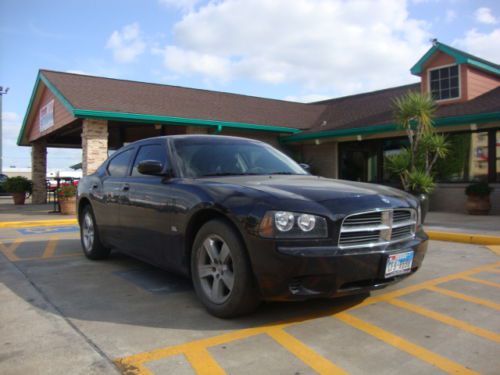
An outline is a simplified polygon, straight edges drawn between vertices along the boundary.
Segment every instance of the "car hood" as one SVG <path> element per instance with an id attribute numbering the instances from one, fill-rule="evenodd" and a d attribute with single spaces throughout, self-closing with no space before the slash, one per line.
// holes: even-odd
<path id="1" fill-rule="evenodd" d="M 410 195 L 400 190 L 380 185 L 326 178 L 308 175 L 267 175 L 265 176 L 238 176 L 210 178 L 210 182 L 232 184 L 254 189 L 280 199 L 281 201 L 286 200 L 315 202 L 331 210 L 352 211 L 358 211 L 364 209 L 395 207 L 407 207 L 415 205 L 415 199 Z"/>

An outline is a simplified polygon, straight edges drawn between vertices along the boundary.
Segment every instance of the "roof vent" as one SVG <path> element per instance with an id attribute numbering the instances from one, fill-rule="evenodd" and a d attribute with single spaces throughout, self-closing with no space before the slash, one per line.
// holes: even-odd
<path id="1" fill-rule="evenodd" d="M 327 121 L 325 120 L 323 120 L 320 126 L 323 127 L 327 125 Z"/>

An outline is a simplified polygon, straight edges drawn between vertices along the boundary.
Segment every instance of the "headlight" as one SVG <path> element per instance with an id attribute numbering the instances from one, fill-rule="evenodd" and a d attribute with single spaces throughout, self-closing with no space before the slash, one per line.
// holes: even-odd
<path id="1" fill-rule="evenodd" d="M 260 224 L 259 233 L 262 237 L 273 238 L 286 238 L 290 239 L 297 238 L 326 238 L 328 235 L 326 218 L 310 214 L 290 212 L 286 211 L 268 211 L 265 215 Z"/>

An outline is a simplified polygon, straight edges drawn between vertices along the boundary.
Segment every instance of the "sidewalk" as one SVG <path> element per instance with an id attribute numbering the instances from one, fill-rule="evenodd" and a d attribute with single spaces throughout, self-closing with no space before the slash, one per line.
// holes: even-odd
<path id="1" fill-rule="evenodd" d="M 428 212 L 424 225 L 427 230 L 448 232 L 467 233 L 496 236 L 500 236 L 500 216 L 496 215 L 486 215 L 482 216 L 478 215 L 471 215 L 458 213 L 438 212 Z"/>
<path id="2" fill-rule="evenodd" d="M 35 221 L 62 220 L 75 219 L 75 217 L 70 215 L 63 215 L 59 213 L 48 213 L 54 210 L 54 206 L 52 203 L 48 204 L 44 204 L 34 205 L 28 202 L 24 205 L 15 206 L 12 202 L 12 197 L 0 196 L 0 223 L 5 222 L 11 222 L 28 221 L 30 222 Z"/>

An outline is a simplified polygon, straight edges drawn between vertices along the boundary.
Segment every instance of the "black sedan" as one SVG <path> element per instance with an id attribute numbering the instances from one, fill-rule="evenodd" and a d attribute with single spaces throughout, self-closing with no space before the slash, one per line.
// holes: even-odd
<path id="1" fill-rule="evenodd" d="M 231 317 L 247 313 L 255 309 L 261 300 L 301 300 L 316 297 L 330 297 L 363 292 L 383 287 L 410 275 L 420 267 L 427 248 L 427 238 L 422 229 L 419 203 L 413 196 L 389 187 L 312 176 L 286 155 L 266 143 L 242 138 L 208 135 L 183 135 L 152 138 L 129 144 L 115 153 L 93 174 L 83 178 L 78 187 L 78 211 L 83 251 L 89 259 L 104 259 L 115 248 L 146 262 L 191 277 L 198 296 L 209 312 L 220 317 Z"/>

